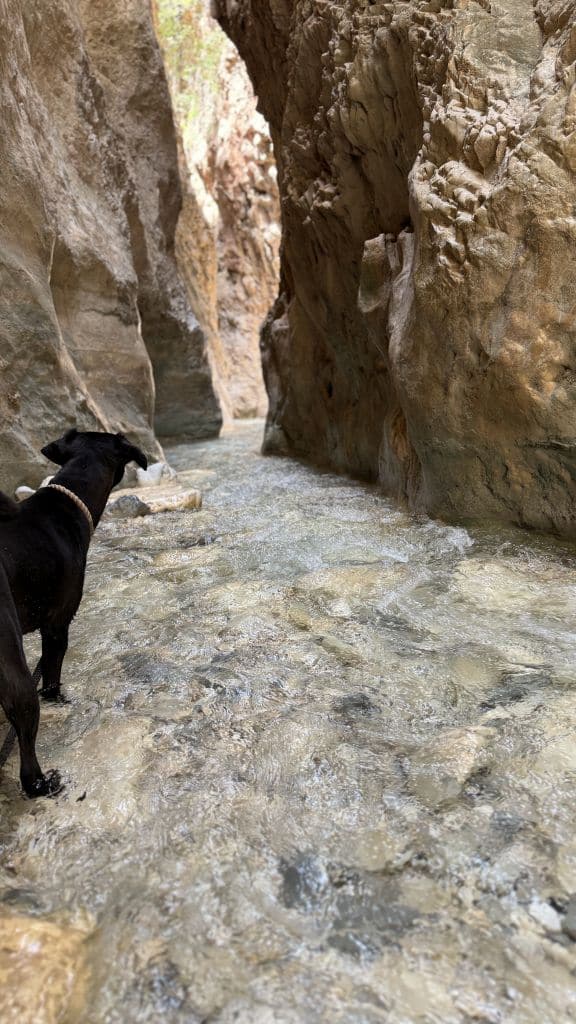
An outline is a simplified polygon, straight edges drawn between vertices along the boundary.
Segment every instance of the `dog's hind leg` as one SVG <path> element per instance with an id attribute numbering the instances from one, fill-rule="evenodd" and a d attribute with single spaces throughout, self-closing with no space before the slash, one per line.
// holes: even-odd
<path id="1" fill-rule="evenodd" d="M 39 700 L 35 685 L 25 660 L 18 617 L 5 576 L 0 570 L 0 703 L 17 736 L 20 750 L 20 778 L 24 791 L 31 797 L 55 794 L 61 789 L 60 777 L 57 772 L 43 773 L 37 760 L 35 744 L 39 720 Z"/>
<path id="2" fill-rule="evenodd" d="M 62 696 L 60 690 L 62 663 L 68 647 L 68 625 L 58 628 L 53 627 L 41 630 L 42 644 L 41 670 L 43 684 L 39 694 L 44 700 L 66 702 Z"/>

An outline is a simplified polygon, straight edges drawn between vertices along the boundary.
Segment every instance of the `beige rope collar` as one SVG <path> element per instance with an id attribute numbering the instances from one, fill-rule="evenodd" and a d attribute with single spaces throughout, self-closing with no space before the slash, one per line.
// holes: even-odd
<path id="1" fill-rule="evenodd" d="M 57 490 L 66 495 L 74 502 L 84 515 L 89 525 L 90 531 L 90 537 L 92 537 L 94 533 L 94 526 L 92 516 L 89 509 L 85 504 L 75 493 L 63 486 L 58 484 L 50 483 L 46 487 Z"/>

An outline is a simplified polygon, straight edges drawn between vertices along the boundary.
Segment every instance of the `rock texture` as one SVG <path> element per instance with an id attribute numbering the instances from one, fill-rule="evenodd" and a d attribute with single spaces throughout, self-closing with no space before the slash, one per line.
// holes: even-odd
<path id="1" fill-rule="evenodd" d="M 147 4 L 140 1 L 44 0 L 30 5 L 22 0 L 1 0 L 0 95 L 2 130 L 0 142 L 0 459 L 5 490 L 20 482 L 37 483 L 46 471 L 37 449 L 67 426 L 125 430 L 152 454 L 161 452 L 153 434 L 212 434 L 218 432 L 221 416 L 211 383 L 203 336 L 189 308 L 174 262 L 174 237 L 180 204 L 176 146 L 167 87 Z"/>
<path id="2" fill-rule="evenodd" d="M 223 407 L 233 416 L 265 415 L 267 407 L 259 347 L 260 328 L 277 293 L 279 270 L 279 203 L 271 141 L 266 121 L 256 110 L 256 100 L 245 66 L 237 51 L 208 13 L 205 0 L 155 0 L 157 34 L 164 54 L 178 129 L 184 199 L 177 234 L 176 252 L 194 310 L 208 338 L 211 361 Z"/>
<path id="3" fill-rule="evenodd" d="M 282 290 L 264 331 L 265 371 L 271 403 L 266 442 L 268 450 L 292 452 L 380 482 L 386 489 L 437 515 L 505 518 L 528 526 L 574 533 L 576 425 L 574 319 L 575 306 L 576 98 L 576 3 L 572 0 L 417 0 L 374 3 L 364 0 L 216 0 L 216 14 L 245 57 L 263 111 L 271 126 L 279 169 L 283 227 Z"/>
<path id="4" fill-rule="evenodd" d="M 81 922 L 81 928 L 67 921 L 38 920 L 31 916 L 3 911 L 0 917 L 0 1008 L 3 1024 L 57 1024 L 64 1021 L 79 1020 L 85 1009 L 84 1004 L 87 976 L 84 960 L 85 947 L 88 934 L 87 922 Z"/>

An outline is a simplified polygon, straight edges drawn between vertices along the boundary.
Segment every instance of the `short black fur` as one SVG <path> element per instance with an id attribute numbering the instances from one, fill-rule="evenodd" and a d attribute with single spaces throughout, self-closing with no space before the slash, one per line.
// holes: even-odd
<path id="1" fill-rule="evenodd" d="M 35 683 L 26 663 L 22 640 L 23 634 L 40 630 L 42 641 L 40 668 L 43 699 L 59 701 L 62 663 L 67 649 L 69 626 L 81 602 L 87 554 L 91 537 L 90 523 L 81 508 L 66 494 L 51 488 L 42 488 L 19 505 L 0 491 L 0 703 L 15 730 L 20 749 L 20 779 L 27 796 L 53 795 L 61 789 L 58 772 L 43 773 L 36 758 L 35 743 L 39 720 L 39 701 Z M 53 480 L 79 497 L 89 510 L 95 527 L 100 520 L 111 490 L 122 478 L 126 464 L 132 460 L 146 470 L 147 458 L 122 435 L 71 430 L 41 450 L 45 456 L 62 467 Z"/>

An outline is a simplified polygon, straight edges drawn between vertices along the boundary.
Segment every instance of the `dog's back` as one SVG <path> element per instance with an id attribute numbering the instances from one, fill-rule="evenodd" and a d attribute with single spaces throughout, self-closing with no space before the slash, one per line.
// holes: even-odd
<path id="1" fill-rule="evenodd" d="M 45 508 L 53 499 L 42 490 L 18 505 L 0 491 L 0 565 L 4 570 L 19 619 L 22 632 L 26 633 L 51 626 L 55 622 L 71 622 L 81 599 L 86 559 L 86 551 L 81 542 L 81 534 Z"/>

